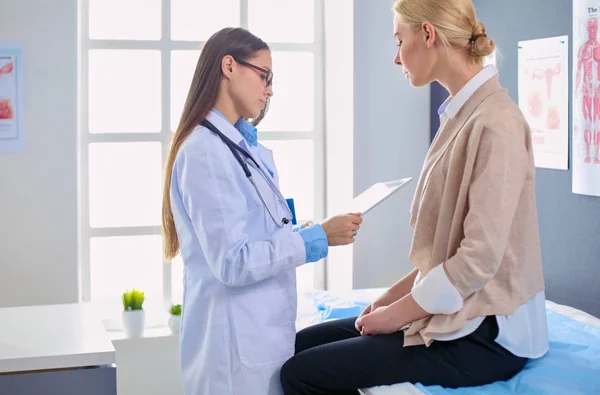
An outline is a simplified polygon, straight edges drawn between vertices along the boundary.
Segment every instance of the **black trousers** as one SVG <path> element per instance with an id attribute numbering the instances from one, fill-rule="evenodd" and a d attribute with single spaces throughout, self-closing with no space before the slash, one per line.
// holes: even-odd
<path id="1" fill-rule="evenodd" d="M 285 395 L 357 395 L 359 389 L 405 382 L 435 385 L 451 388 L 483 385 L 511 378 L 523 368 L 528 359 L 515 356 L 494 341 L 498 334 L 497 318 L 490 316 L 485 319 L 477 330 L 468 336 L 452 341 L 434 341 L 429 347 L 421 346 L 403 347 L 404 336 L 403 331 L 387 335 L 361 336 L 354 326 L 356 318 L 352 318 L 326 322 L 306 328 L 298 333 L 296 339 L 296 354 L 282 366 L 280 377 Z"/>

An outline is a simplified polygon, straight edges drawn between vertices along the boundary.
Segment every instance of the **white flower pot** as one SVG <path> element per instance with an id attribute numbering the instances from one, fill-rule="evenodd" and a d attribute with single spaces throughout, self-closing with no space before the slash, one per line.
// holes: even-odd
<path id="1" fill-rule="evenodd" d="M 145 326 L 145 310 L 132 310 L 130 311 L 122 311 L 122 317 L 124 329 L 127 336 L 132 338 L 136 337 L 140 337 L 143 335 Z"/>
<path id="2" fill-rule="evenodd" d="M 181 316 L 174 315 L 170 315 L 168 323 L 168 325 L 170 329 L 173 334 L 179 334 L 180 328 Z"/>

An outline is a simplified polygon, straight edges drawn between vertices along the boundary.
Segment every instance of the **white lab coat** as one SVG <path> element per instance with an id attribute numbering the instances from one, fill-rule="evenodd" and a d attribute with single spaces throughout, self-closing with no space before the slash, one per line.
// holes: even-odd
<path id="1" fill-rule="evenodd" d="M 280 366 L 294 354 L 296 306 L 296 267 L 306 262 L 306 252 L 301 234 L 293 231 L 291 222 L 282 229 L 275 225 L 253 187 L 229 149 L 215 134 L 200 125 L 183 144 L 175 162 L 171 186 L 171 203 L 184 262 L 184 294 L 180 338 L 180 358 L 185 395 L 278 395 L 282 393 L 279 380 Z M 222 133 L 252 154 L 259 164 L 265 163 L 274 173 L 273 179 L 266 170 L 268 179 L 278 186 L 278 179 L 271 151 L 262 146 L 257 147 L 260 158 L 255 155 L 237 130 L 226 120 L 211 111 L 207 117 Z M 276 218 L 290 217 L 288 212 L 262 177 L 249 166 L 260 191 Z"/>

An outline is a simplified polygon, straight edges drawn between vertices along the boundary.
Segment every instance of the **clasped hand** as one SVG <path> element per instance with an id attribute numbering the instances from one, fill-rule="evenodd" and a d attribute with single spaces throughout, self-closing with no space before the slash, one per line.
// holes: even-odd
<path id="1" fill-rule="evenodd" d="M 356 328 L 363 336 L 368 335 L 388 334 L 396 332 L 400 329 L 395 321 L 396 321 L 389 306 L 385 305 L 378 301 L 376 301 L 365 308 L 365 309 L 357 319 L 355 323 Z"/>

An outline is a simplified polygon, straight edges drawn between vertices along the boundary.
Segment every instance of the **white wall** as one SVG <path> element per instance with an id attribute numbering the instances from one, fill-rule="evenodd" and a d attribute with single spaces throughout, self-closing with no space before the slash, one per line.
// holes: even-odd
<path id="1" fill-rule="evenodd" d="M 411 86 L 393 61 L 397 47 L 393 35 L 392 0 L 361 1 L 354 0 L 354 191 L 356 195 L 368 188 L 373 183 L 397 178 L 412 177 L 414 181 L 365 217 L 354 248 L 353 287 L 358 288 L 389 286 L 413 268 L 407 258 L 413 230 L 409 227 L 409 212 L 416 184 L 429 143 L 430 127 L 429 109 L 430 103 L 430 87 L 416 89 Z"/>
<path id="2" fill-rule="evenodd" d="M 23 48 L 24 93 L 25 101 L 25 150 L 20 153 L 0 153 L 0 307 L 27 305 L 78 302 L 77 233 L 77 18 L 77 0 L 48 1 L 44 0 L 0 0 L 0 41 L 21 41 Z"/>

